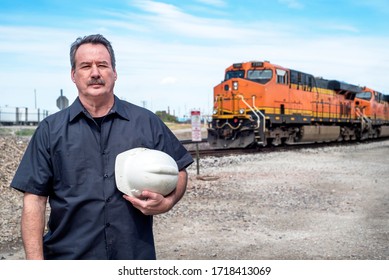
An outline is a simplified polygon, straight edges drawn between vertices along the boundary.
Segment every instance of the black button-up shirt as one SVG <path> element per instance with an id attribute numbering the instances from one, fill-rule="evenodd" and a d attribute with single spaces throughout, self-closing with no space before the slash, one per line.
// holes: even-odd
<path id="1" fill-rule="evenodd" d="M 175 159 L 180 170 L 191 164 L 194 160 L 173 134 L 156 115 L 147 110 L 119 99 L 115 96 L 114 106 L 99 127 L 77 98 L 71 106 L 48 117 L 40 123 L 28 146 L 10 186 L 21 191 L 48 197 L 51 209 L 47 233 L 44 237 L 44 254 L 46 259 L 156 259 L 152 228 L 152 216 L 144 215 L 123 198 L 115 183 L 114 169 L 116 156 L 120 153 L 132 148 L 143 147 L 164 151 Z"/>

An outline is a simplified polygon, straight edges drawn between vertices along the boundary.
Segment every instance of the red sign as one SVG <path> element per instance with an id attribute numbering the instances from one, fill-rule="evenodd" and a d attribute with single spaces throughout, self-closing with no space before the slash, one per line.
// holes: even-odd
<path id="1" fill-rule="evenodd" d="M 192 141 L 197 141 L 201 142 L 202 141 L 201 128 L 201 116 L 200 111 L 191 111 L 191 115 L 192 133 Z"/>

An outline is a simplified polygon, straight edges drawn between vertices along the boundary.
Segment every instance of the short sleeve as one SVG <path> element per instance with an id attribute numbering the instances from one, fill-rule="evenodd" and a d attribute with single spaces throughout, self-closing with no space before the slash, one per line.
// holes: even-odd
<path id="1" fill-rule="evenodd" d="M 33 193 L 34 194 L 44 196 L 48 196 L 50 192 L 50 188 L 53 175 L 50 152 L 49 145 L 48 129 L 46 123 L 42 122 L 37 128 L 28 145 L 11 183 L 11 187 L 23 192 Z"/>
<path id="2" fill-rule="evenodd" d="M 158 148 L 170 155 L 176 162 L 179 170 L 181 170 L 187 167 L 193 163 L 193 159 L 191 155 L 181 143 L 170 129 L 161 121 L 159 121 L 159 125 L 161 133 L 158 138 L 157 144 Z M 159 130 L 154 130 L 157 131 Z"/>

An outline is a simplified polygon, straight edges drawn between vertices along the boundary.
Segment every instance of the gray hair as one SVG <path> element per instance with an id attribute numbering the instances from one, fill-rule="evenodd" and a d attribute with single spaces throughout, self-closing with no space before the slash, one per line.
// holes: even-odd
<path id="1" fill-rule="evenodd" d="M 75 71 L 75 56 L 76 52 L 81 45 L 89 43 L 94 44 L 100 44 L 104 45 L 107 49 L 110 55 L 111 59 L 111 63 L 113 70 L 115 70 L 116 64 L 114 52 L 110 42 L 103 36 L 99 34 L 94 34 L 96 35 L 90 35 L 82 37 L 78 37 L 74 43 L 72 43 L 70 50 L 70 55 L 71 69 Z"/>

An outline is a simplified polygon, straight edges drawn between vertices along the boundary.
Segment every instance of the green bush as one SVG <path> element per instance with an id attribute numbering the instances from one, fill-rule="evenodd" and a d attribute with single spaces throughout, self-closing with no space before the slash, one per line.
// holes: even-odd
<path id="1" fill-rule="evenodd" d="M 34 134 L 35 130 L 36 129 L 30 128 L 23 128 L 15 132 L 15 135 L 20 136 L 32 136 Z"/>

